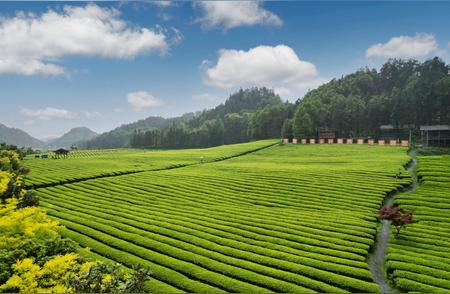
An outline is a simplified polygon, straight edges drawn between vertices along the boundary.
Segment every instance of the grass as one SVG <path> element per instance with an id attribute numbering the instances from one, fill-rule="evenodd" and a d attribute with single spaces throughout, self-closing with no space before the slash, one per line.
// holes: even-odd
<path id="1" fill-rule="evenodd" d="M 41 204 L 51 216 L 59 220 L 65 227 L 62 233 L 78 242 L 81 246 L 91 248 L 91 253 L 128 266 L 139 263 L 151 268 L 154 277 L 146 286 L 152 290 L 179 292 L 334 292 L 378 292 L 378 286 L 374 283 L 366 262 L 367 255 L 373 243 L 377 225 L 376 214 L 384 196 L 411 181 L 403 167 L 409 160 L 405 148 L 335 145 L 331 146 L 279 145 L 245 155 L 218 162 L 213 160 L 272 143 L 266 141 L 203 150 L 149 152 L 121 150 L 116 152 L 129 153 L 128 158 L 142 158 L 154 163 L 145 171 L 133 174 L 102 178 L 37 189 Z M 90 157 L 78 157 L 71 160 L 31 160 L 37 169 L 56 161 L 58 165 L 81 162 L 85 163 L 103 156 L 97 154 Z M 198 164 L 179 169 L 151 171 L 155 167 L 197 161 L 199 154 L 207 157 L 208 164 Z M 127 164 L 125 155 L 119 159 L 118 166 Z M 65 170 L 74 171 L 68 166 L 59 170 L 63 179 Z M 115 160 L 109 154 L 102 161 Z M 52 181 L 50 173 L 44 176 Z M 89 171 L 81 170 L 82 176 Z"/>

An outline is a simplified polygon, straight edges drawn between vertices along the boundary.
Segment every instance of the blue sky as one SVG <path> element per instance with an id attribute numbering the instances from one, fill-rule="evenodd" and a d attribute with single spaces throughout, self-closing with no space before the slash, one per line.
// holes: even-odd
<path id="1" fill-rule="evenodd" d="M 273 87 L 285 99 L 294 101 L 322 83 L 365 66 L 378 67 L 389 57 L 425 59 L 437 55 L 448 61 L 450 34 L 449 2 L 250 2 L 160 2 L 0 2 L 0 123 L 20 128 L 39 138 L 46 138 L 59 135 L 76 126 L 86 126 L 98 132 L 107 131 L 117 126 L 153 115 L 168 117 L 212 107 L 223 101 L 236 89 L 253 85 Z"/>

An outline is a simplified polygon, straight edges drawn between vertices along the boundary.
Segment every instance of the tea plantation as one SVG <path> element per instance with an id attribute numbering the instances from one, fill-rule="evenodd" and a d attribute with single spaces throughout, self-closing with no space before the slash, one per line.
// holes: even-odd
<path id="1" fill-rule="evenodd" d="M 33 169 L 31 180 L 52 184 L 52 172 L 62 179 L 66 179 L 65 170 L 73 178 L 79 177 L 80 181 L 37 189 L 41 206 L 47 209 L 49 215 L 59 220 L 65 227 L 62 233 L 88 248 L 90 254 L 118 262 L 129 267 L 136 264 L 148 266 L 154 272 L 147 286 L 150 291 L 167 293 L 178 292 L 295 292 L 299 293 L 320 292 L 336 293 L 353 292 L 379 292 L 379 286 L 373 282 L 366 258 L 374 244 L 378 224 L 377 212 L 386 194 L 410 184 L 412 179 L 403 167 L 411 160 L 405 148 L 357 145 L 275 145 L 250 153 L 246 152 L 270 145 L 273 140 L 253 143 L 198 150 L 144 152 L 136 150 L 93 152 L 90 156 L 56 160 L 29 159 Z M 442 245 L 438 248 L 427 243 L 416 247 L 411 260 L 399 262 L 411 264 L 417 254 L 426 254 L 431 246 L 439 252 L 433 259 L 437 265 L 430 270 L 444 274 L 444 256 L 449 249 L 448 242 L 435 240 Z M 102 171 L 102 164 L 118 167 L 112 172 L 126 170 L 135 164 L 134 159 L 138 162 L 141 172 L 86 180 L 88 176 L 96 177 L 96 172 Z M 394 274 L 398 285 L 418 280 L 405 272 L 395 259 L 395 252 L 389 251 L 389 268 L 395 268 Z M 163 169 L 173 164 L 196 163 L 182 168 Z M 442 285 L 423 282 L 434 289 L 448 289 Z M 445 281 L 445 277 L 437 275 L 431 278 Z M 439 229 L 443 236 L 447 233 L 444 227 Z M 407 242 L 422 242 L 418 237 Z M 54 162 L 59 172 L 51 170 Z M 224 157 L 228 160 L 214 161 Z"/>
<path id="2" fill-rule="evenodd" d="M 389 274 L 393 279 L 397 287 L 404 291 L 417 291 L 427 293 L 450 293 L 450 168 L 450 156 L 424 156 L 418 158 L 418 176 L 422 183 L 415 192 L 400 194 L 396 197 L 396 204 L 413 212 L 418 222 L 410 226 L 397 238 L 391 238 L 387 260 L 387 269 Z"/>

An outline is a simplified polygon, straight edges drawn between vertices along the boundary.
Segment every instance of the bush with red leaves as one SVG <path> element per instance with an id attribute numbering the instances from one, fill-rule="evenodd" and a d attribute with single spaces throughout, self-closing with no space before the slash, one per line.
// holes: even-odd
<path id="1" fill-rule="evenodd" d="M 401 229 L 407 225 L 410 224 L 414 223 L 412 212 L 408 212 L 397 206 L 383 206 L 379 211 L 379 218 L 383 220 L 387 220 L 392 222 L 392 223 L 396 229 L 396 238 L 400 233 Z"/>

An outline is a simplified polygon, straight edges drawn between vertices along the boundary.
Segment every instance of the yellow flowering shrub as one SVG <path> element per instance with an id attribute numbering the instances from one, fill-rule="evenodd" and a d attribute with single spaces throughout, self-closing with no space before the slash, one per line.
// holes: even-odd
<path id="1" fill-rule="evenodd" d="M 43 210 L 36 207 L 28 207 L 17 210 L 13 210 L 14 205 L 18 201 L 12 198 L 7 205 L 0 209 L 0 248 L 15 247 L 17 238 L 30 239 L 30 238 L 45 239 L 51 239 L 58 236 L 57 230 L 59 226 L 57 222 L 50 219 Z"/>
<path id="2" fill-rule="evenodd" d="M 5 192 L 8 186 L 9 181 L 11 177 L 11 174 L 7 172 L 3 171 L 0 171 L 0 195 Z"/>
<path id="3" fill-rule="evenodd" d="M 61 237 L 58 233 L 60 225 L 46 215 L 45 211 L 37 207 L 38 200 L 33 193 L 24 189 L 24 178 L 20 175 L 27 175 L 27 170 L 19 167 L 19 159 L 16 152 L 7 150 L 0 150 L 0 292 L 43 293 L 103 292 L 107 293 L 116 292 L 136 292 L 140 290 L 143 283 L 148 279 L 149 271 L 145 269 L 133 272 L 132 276 L 125 275 L 120 265 L 112 265 L 103 263 L 99 261 L 87 261 L 76 254 L 76 243 L 69 239 Z"/>
<path id="4" fill-rule="evenodd" d="M 41 267 L 39 265 L 35 264 L 32 258 L 27 258 L 18 261 L 12 266 L 14 273 L 4 284 L 0 286 L 0 291 L 39 292 L 73 292 L 73 290 L 65 286 L 65 277 L 80 266 L 77 262 L 78 255 L 70 252 L 69 254 L 56 256 L 49 260 Z"/>

